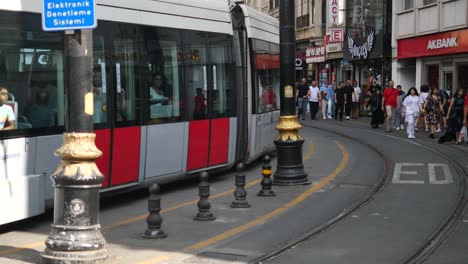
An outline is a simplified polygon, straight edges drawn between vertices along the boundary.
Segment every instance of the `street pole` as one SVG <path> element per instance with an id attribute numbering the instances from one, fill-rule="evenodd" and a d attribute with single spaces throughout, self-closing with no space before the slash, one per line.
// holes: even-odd
<path id="1" fill-rule="evenodd" d="M 281 100 L 280 119 L 279 123 L 276 127 L 279 133 L 274 142 L 277 148 L 278 158 L 277 169 L 274 175 L 273 184 L 278 185 L 298 185 L 311 184 L 304 170 L 302 155 L 302 147 L 304 140 L 298 132 L 302 128 L 297 119 L 295 103 L 295 0 L 280 0 L 280 5 L 279 9 L 280 15 L 280 96 Z"/>
<path id="2" fill-rule="evenodd" d="M 86 264 L 101 261 L 109 257 L 105 247 L 106 242 L 100 231 L 99 218 L 99 190 L 104 177 L 95 164 L 95 159 L 101 156 L 102 152 L 95 147 L 95 137 L 92 118 L 93 109 L 92 73 L 93 41 L 91 28 L 82 30 L 68 31 L 65 34 L 67 113 L 67 120 L 63 145 L 54 153 L 62 159 L 60 165 L 51 177 L 53 182 L 55 191 L 54 202 L 54 220 L 51 226 L 51 231 L 45 242 L 46 248 L 42 255 L 43 263 L 64 264 Z"/>

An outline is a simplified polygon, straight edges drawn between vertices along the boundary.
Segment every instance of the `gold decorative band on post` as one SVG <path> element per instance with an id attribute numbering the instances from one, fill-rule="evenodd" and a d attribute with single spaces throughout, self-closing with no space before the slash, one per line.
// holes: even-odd
<path id="1" fill-rule="evenodd" d="M 60 148 L 55 151 L 55 154 L 63 160 L 72 161 L 93 161 L 101 156 L 102 156 L 102 152 L 96 147 L 95 142 L 96 135 L 93 133 L 64 133 L 64 140 L 63 144 Z"/>
<path id="2" fill-rule="evenodd" d="M 292 116 L 280 116 L 280 120 L 278 125 L 277 125 L 275 129 L 279 131 L 279 134 L 275 140 L 276 141 L 284 141 L 282 142 L 291 141 L 302 141 L 304 140 L 299 133 L 299 129 L 303 128 L 302 127 L 298 121 L 296 115 Z"/>
<path id="3" fill-rule="evenodd" d="M 72 162 L 63 160 L 56 170 L 52 175 L 53 178 L 59 175 L 62 177 L 73 177 L 79 179 L 87 179 L 95 177 L 103 177 L 103 174 L 102 174 L 94 161 L 90 162 Z"/>

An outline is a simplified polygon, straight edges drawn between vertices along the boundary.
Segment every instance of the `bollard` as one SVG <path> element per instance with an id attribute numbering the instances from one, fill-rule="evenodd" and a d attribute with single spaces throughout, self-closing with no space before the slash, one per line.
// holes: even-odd
<path id="1" fill-rule="evenodd" d="M 244 187 L 246 183 L 246 177 L 243 171 L 245 167 L 243 163 L 239 163 L 236 168 L 237 172 L 237 176 L 236 174 L 235 179 L 236 188 L 234 192 L 235 200 L 232 202 L 231 207 L 234 208 L 246 208 L 250 207 L 250 206 L 246 199 L 247 193 Z"/>
<path id="2" fill-rule="evenodd" d="M 210 212 L 211 205 L 208 199 L 210 195 L 210 193 L 209 174 L 205 171 L 200 174 L 199 193 L 200 199 L 197 205 L 199 210 L 197 214 L 194 218 L 194 220 L 201 221 L 209 221 L 214 220 L 217 218 L 212 214 L 214 213 Z"/>
<path id="3" fill-rule="evenodd" d="M 158 184 L 154 184 L 149 187 L 149 191 L 150 195 L 148 199 L 148 208 L 149 214 L 146 220 L 148 225 L 148 228 L 142 236 L 142 237 L 150 239 L 157 239 L 167 237 L 167 235 L 161 227 L 162 223 L 162 219 L 159 213 L 161 209 L 161 203 L 160 188 Z"/>
<path id="4" fill-rule="evenodd" d="M 262 167 L 262 174 L 263 178 L 261 182 L 261 187 L 263 188 L 259 191 L 258 196 L 263 196 L 267 197 L 276 196 L 276 195 L 272 189 L 272 182 L 270 178 L 271 174 L 272 174 L 270 162 L 271 161 L 269 156 L 267 154 L 264 158 L 264 163 Z"/>

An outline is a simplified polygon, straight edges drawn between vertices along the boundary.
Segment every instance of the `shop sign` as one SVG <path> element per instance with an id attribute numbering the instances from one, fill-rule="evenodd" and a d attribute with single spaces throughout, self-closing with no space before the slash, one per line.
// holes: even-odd
<path id="1" fill-rule="evenodd" d="M 364 0 L 355 0 L 354 3 L 354 9 L 353 20 L 353 24 L 357 25 L 361 25 L 364 24 Z"/>
<path id="2" fill-rule="evenodd" d="M 310 47 L 306 49 L 306 63 L 311 63 L 324 62 L 325 60 L 325 46 L 320 46 L 316 47 Z"/>
<path id="3" fill-rule="evenodd" d="M 342 44 L 340 43 L 330 43 L 326 45 L 326 53 L 328 53 L 341 52 L 342 50 Z"/>
<path id="4" fill-rule="evenodd" d="M 374 31 L 371 31 L 367 38 L 366 42 L 359 45 L 356 44 L 354 39 L 349 34 L 348 37 L 348 47 L 350 54 L 351 52 L 352 59 L 356 58 L 361 59 L 367 59 L 368 56 L 374 46 L 375 35 Z"/>
<path id="5" fill-rule="evenodd" d="M 296 70 L 303 70 L 303 60 L 300 58 L 296 58 L 295 60 L 295 64 Z"/>
<path id="6" fill-rule="evenodd" d="M 329 24 L 334 25 L 342 25 L 344 21 L 344 1 L 346 0 L 328 0 L 329 3 L 328 8 L 329 6 L 328 13 L 328 18 Z"/>
<path id="7" fill-rule="evenodd" d="M 398 40 L 398 59 L 443 55 L 447 54 L 462 53 L 468 52 L 468 29 L 454 31 L 441 33 L 406 39 Z"/>
<path id="8" fill-rule="evenodd" d="M 342 29 L 331 29 L 330 32 L 330 41 L 333 42 L 343 42 L 344 40 L 344 30 Z"/>

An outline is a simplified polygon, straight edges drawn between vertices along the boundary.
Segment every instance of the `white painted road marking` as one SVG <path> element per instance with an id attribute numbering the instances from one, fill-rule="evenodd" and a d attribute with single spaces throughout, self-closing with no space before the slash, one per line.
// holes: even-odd
<path id="1" fill-rule="evenodd" d="M 429 176 L 429 182 L 432 184 L 449 184 L 453 183 L 453 178 L 450 171 L 448 164 L 442 164 L 430 163 L 428 164 Z M 439 167 L 442 169 L 444 178 L 443 180 L 437 180 L 436 175 L 436 168 Z"/>
<path id="2" fill-rule="evenodd" d="M 418 175 L 417 171 L 403 171 L 402 168 L 405 167 L 413 167 L 418 166 L 420 167 L 425 165 L 422 163 L 396 163 L 395 166 L 393 178 L 392 183 L 397 184 L 424 184 L 424 180 L 401 180 L 401 175 Z"/>
<path id="3" fill-rule="evenodd" d="M 421 177 L 423 173 L 416 171 L 414 167 L 422 167 L 426 165 L 423 163 L 396 163 L 393 176 L 392 183 L 397 184 L 424 184 L 425 182 L 424 180 L 408 179 L 401 179 L 403 175 L 416 175 Z M 448 164 L 440 163 L 427 163 L 428 170 L 429 184 L 444 185 L 453 183 L 453 177 L 450 171 Z M 408 168 L 404 171 L 404 167 L 413 167 L 413 171 Z"/>

